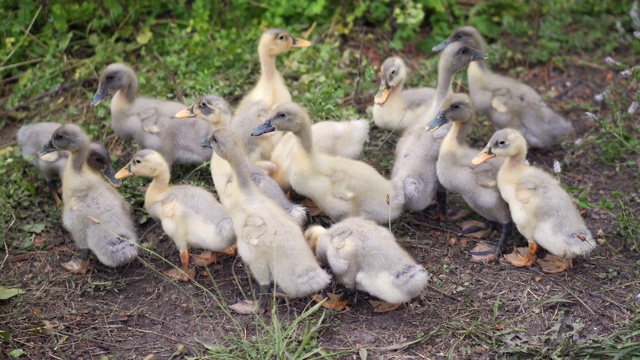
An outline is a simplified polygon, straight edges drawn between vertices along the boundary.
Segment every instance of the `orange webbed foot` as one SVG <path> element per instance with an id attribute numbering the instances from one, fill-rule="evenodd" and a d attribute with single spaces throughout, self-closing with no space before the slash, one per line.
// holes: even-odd
<path id="1" fill-rule="evenodd" d="M 518 267 L 522 267 L 531 266 L 535 263 L 535 258 L 537 250 L 537 243 L 529 243 L 529 248 L 515 248 L 513 253 L 504 255 L 505 260 L 514 266 Z M 521 252 L 527 255 L 522 257 Z"/>
<path id="2" fill-rule="evenodd" d="M 68 262 L 62 264 L 63 267 L 68 271 L 72 273 L 79 274 L 85 274 L 89 271 L 90 267 L 87 261 L 84 261 L 74 258 Z"/>
<path id="3" fill-rule="evenodd" d="M 566 259 L 552 254 L 548 254 L 543 258 L 537 259 L 536 263 L 541 267 L 544 272 L 549 273 L 560 273 L 571 268 L 573 264 L 572 263 L 572 259 Z"/>
<path id="4" fill-rule="evenodd" d="M 339 295 L 331 293 L 326 293 L 326 297 L 321 294 L 316 294 L 313 298 L 313 300 L 319 303 L 326 299 L 322 305 L 322 307 L 335 311 L 340 311 L 349 310 L 348 304 L 350 299 L 344 299 Z"/>

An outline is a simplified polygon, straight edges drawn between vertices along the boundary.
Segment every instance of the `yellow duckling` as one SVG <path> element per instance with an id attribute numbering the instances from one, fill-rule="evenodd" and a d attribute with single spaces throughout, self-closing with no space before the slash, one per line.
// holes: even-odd
<path id="1" fill-rule="evenodd" d="M 534 264 L 538 245 L 560 258 L 549 260 L 550 254 L 544 259 L 547 261 L 538 260 L 544 271 L 551 273 L 561 272 L 573 266 L 572 259 L 580 255 L 586 255 L 596 247 L 595 242 L 583 219 L 578 212 L 569 194 L 561 187 L 556 179 L 541 169 L 524 164 L 527 151 L 526 140 L 516 129 L 504 129 L 494 133 L 485 149 L 474 158 L 473 163 L 478 164 L 496 156 L 508 157 L 497 174 L 497 182 L 501 195 L 509 205 L 513 221 L 529 243 L 528 252 L 523 258 L 516 249 L 513 254 L 504 256 L 506 260 L 515 266 L 530 266 Z"/>
<path id="2" fill-rule="evenodd" d="M 297 193 L 309 197 L 323 211 L 335 221 L 351 216 L 360 216 L 381 223 L 385 223 L 398 217 L 402 210 L 402 194 L 394 183 L 380 175 L 374 168 L 363 162 L 343 157 L 333 156 L 318 152 L 313 146 L 311 121 L 306 111 L 296 103 L 285 103 L 276 107 L 262 124 L 253 131 L 252 135 L 257 136 L 277 130 L 291 132 L 296 136 L 297 141 L 291 155 L 288 178 L 292 187 Z"/>
<path id="3" fill-rule="evenodd" d="M 145 196 L 145 202 L 144 207 L 151 217 L 161 222 L 163 229 L 174 242 L 180 253 L 180 258 L 183 272 L 173 269 L 165 272 L 169 277 L 187 282 L 195 276 L 195 271 L 189 269 L 190 254 L 189 247 L 193 247 L 220 252 L 232 246 L 236 239 L 231 218 L 213 195 L 204 189 L 191 185 L 169 186 L 170 172 L 169 167 L 162 155 L 153 150 L 145 149 L 136 153 L 130 162 L 116 174 L 116 178 L 121 179 L 131 176 L 151 177 L 152 181 L 148 186 Z M 197 257 L 199 265 L 205 266 L 217 261 L 217 256 L 211 252 L 203 256 Z"/>

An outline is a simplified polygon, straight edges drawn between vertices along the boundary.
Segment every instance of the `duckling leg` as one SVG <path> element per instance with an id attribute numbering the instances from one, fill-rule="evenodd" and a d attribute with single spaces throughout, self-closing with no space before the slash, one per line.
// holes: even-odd
<path id="1" fill-rule="evenodd" d="M 164 272 L 164 274 L 175 280 L 180 280 L 186 282 L 195 277 L 195 269 L 189 269 L 189 258 L 190 256 L 188 248 L 184 250 L 180 250 L 180 257 L 183 270 L 173 268 Z"/>
<path id="2" fill-rule="evenodd" d="M 506 260 L 514 266 L 519 267 L 531 266 L 535 263 L 535 259 L 538 248 L 538 244 L 535 242 L 530 242 L 528 245 L 528 252 L 525 258 L 518 253 L 517 249 L 514 249 L 514 252 L 510 254 L 504 255 L 505 260 Z"/>
<path id="3" fill-rule="evenodd" d="M 219 253 L 226 256 L 235 258 L 238 254 L 237 246 L 235 245 L 233 245 L 228 248 L 220 252 Z"/>
<path id="4" fill-rule="evenodd" d="M 513 222 L 502 224 L 502 233 L 500 239 L 495 247 L 490 245 L 483 242 L 480 242 L 472 249 L 468 252 L 472 255 L 472 261 L 479 262 L 487 262 L 496 261 L 500 256 L 504 250 L 505 245 L 507 240 L 512 232 L 513 228 Z"/>
<path id="5" fill-rule="evenodd" d="M 322 307 L 335 311 L 343 311 L 348 309 L 348 305 L 355 292 L 354 290 L 348 288 L 340 295 L 335 294 L 331 293 L 328 293 L 323 290 L 321 295 L 314 296 L 314 300 L 317 302 L 327 299 L 322 305 Z"/>
<path id="6" fill-rule="evenodd" d="M 89 250 L 88 248 L 84 249 L 81 249 L 81 256 L 80 260 L 74 258 L 68 262 L 62 264 L 65 269 L 72 273 L 82 274 L 86 274 L 90 268 L 88 264 Z"/>
<path id="7" fill-rule="evenodd" d="M 265 285 L 260 285 L 260 287 L 257 301 L 247 300 L 241 300 L 237 303 L 229 306 L 230 309 L 240 314 L 264 313 L 268 302 L 268 298 L 270 291 L 270 283 Z"/>
<path id="8" fill-rule="evenodd" d="M 63 210 L 63 205 L 61 200 L 58 194 L 58 189 L 57 185 L 55 181 L 52 180 L 47 182 L 48 187 L 52 194 L 59 210 Z"/>
<path id="9" fill-rule="evenodd" d="M 206 251 L 201 254 L 197 255 L 192 255 L 193 261 L 195 266 L 198 267 L 206 267 L 214 263 L 220 262 L 216 253 L 212 251 Z"/>
<path id="10" fill-rule="evenodd" d="M 442 190 L 438 189 L 436 193 L 437 211 L 437 217 L 440 222 L 447 222 L 454 221 L 460 218 L 465 215 L 465 211 L 461 209 L 446 211 L 446 201 L 447 197 L 446 190 Z"/>
<path id="11" fill-rule="evenodd" d="M 560 273 L 573 267 L 572 259 L 567 259 L 551 254 L 547 254 L 546 258 L 537 259 L 536 263 L 541 267 L 544 272 L 549 273 Z"/>

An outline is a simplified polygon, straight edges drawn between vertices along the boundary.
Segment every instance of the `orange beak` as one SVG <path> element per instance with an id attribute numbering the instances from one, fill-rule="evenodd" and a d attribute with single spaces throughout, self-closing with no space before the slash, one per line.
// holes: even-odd
<path id="1" fill-rule="evenodd" d="M 496 154 L 491 152 L 491 148 L 487 145 L 483 150 L 472 159 L 472 164 L 477 165 L 478 165 L 492 158 L 496 157 Z"/>
<path id="2" fill-rule="evenodd" d="M 136 175 L 134 174 L 136 173 L 132 172 L 130 168 L 131 164 L 129 163 L 115 174 L 115 178 L 118 179 L 123 179 L 132 176 Z"/>
<path id="3" fill-rule="evenodd" d="M 374 104 L 381 105 L 383 105 L 387 100 L 389 96 L 392 89 L 393 89 L 386 81 L 382 81 L 379 90 L 376 95 L 374 99 Z"/>
<path id="4" fill-rule="evenodd" d="M 197 116 L 197 115 L 193 110 L 193 105 L 190 107 L 188 107 L 180 111 L 174 115 L 177 118 L 192 118 Z"/>
<path id="5" fill-rule="evenodd" d="M 293 41 L 291 47 L 295 48 L 296 47 L 307 47 L 311 46 L 312 43 L 310 41 L 293 37 Z"/>

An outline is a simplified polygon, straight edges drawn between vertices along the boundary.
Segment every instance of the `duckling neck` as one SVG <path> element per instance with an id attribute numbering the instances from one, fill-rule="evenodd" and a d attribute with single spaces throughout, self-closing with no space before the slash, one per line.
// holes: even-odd
<path id="1" fill-rule="evenodd" d="M 226 159 L 229 163 L 235 176 L 235 181 L 240 188 L 246 191 L 251 191 L 253 183 L 251 177 L 249 170 L 249 162 L 246 155 L 243 150 L 242 152 L 236 152 Z"/>
<path id="2" fill-rule="evenodd" d="M 463 145 L 466 141 L 467 135 L 469 131 L 470 126 L 470 122 L 466 122 L 454 121 L 449 132 L 446 137 L 456 142 L 457 145 Z"/>
<path id="3" fill-rule="evenodd" d="M 128 85 L 120 89 L 114 94 L 112 102 L 112 109 L 114 106 L 119 107 L 117 106 L 129 105 L 133 103 L 136 97 L 138 89 L 138 83 L 137 79 L 135 75 L 133 75 Z"/>
<path id="4" fill-rule="evenodd" d="M 78 151 L 71 153 L 70 157 L 70 161 L 72 165 L 73 171 L 80 172 L 88 157 L 90 149 L 89 144 L 87 139 L 87 142 L 81 144 Z"/>
<path id="5" fill-rule="evenodd" d="M 306 153 L 311 154 L 312 152 L 313 147 L 312 134 L 311 126 L 302 126 L 302 127 L 295 135 L 299 138 L 302 148 L 304 149 Z"/>
<path id="6" fill-rule="evenodd" d="M 515 154 L 508 157 L 504 164 L 504 166 L 511 168 L 515 168 L 517 167 L 524 166 L 524 162 L 526 157 L 527 152 L 526 149 L 521 149 L 520 151 Z"/>
<path id="7" fill-rule="evenodd" d="M 436 89 L 436 93 L 433 104 L 437 108 L 439 108 L 449 94 L 453 93 L 452 88 L 452 81 L 454 73 L 442 63 L 439 67 L 438 72 L 438 77 Z"/>
<path id="8" fill-rule="evenodd" d="M 157 175 L 153 179 L 148 188 L 150 190 L 152 189 L 156 191 L 161 190 L 165 190 L 169 187 L 170 177 L 170 171 L 167 165 L 165 163 L 160 169 Z"/>
<path id="9" fill-rule="evenodd" d="M 261 67 L 261 79 L 258 81 L 268 81 L 273 79 L 278 73 L 276 66 L 275 56 L 273 56 L 261 51 L 259 55 Z"/>

